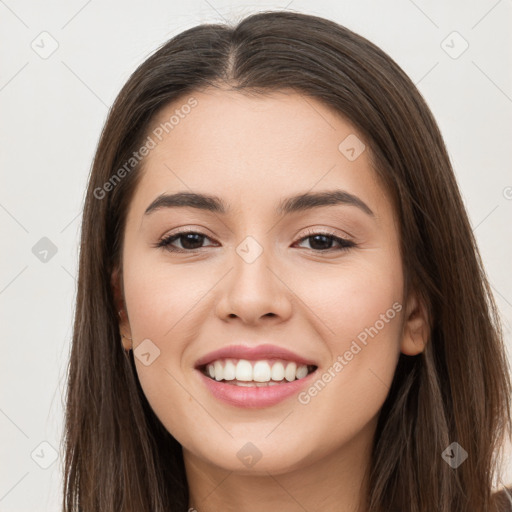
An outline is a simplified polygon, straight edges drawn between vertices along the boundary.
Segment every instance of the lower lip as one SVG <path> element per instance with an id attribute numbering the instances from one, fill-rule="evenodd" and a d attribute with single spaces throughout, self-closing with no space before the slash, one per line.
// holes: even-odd
<path id="1" fill-rule="evenodd" d="M 301 379 L 272 386 L 264 386 L 260 387 L 254 386 L 238 386 L 233 384 L 229 384 L 212 379 L 203 374 L 200 370 L 197 370 L 206 386 L 214 396 L 218 399 L 236 407 L 247 408 L 260 408 L 269 407 L 299 393 L 302 388 L 309 384 L 316 372 L 316 370 Z"/>

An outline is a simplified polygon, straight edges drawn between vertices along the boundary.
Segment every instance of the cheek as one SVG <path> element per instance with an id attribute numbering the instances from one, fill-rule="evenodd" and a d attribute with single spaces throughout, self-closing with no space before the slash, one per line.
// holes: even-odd
<path id="1" fill-rule="evenodd" d="M 183 428 L 184 418 L 188 426 L 204 424 L 204 418 L 188 391 L 190 386 L 183 377 L 183 355 L 191 341 L 199 337 L 207 307 L 211 307 L 207 300 L 208 293 L 214 283 L 211 272 L 200 271 L 201 265 L 191 266 L 186 269 L 182 266 L 173 266 L 167 261 L 153 262 L 142 254 L 138 254 L 134 251 L 124 260 L 124 286 L 127 307 L 134 346 L 134 356 L 138 377 L 144 393 L 154 412 L 171 433 L 180 433 L 179 438 L 188 434 Z M 151 355 L 146 358 L 142 355 L 147 352 Z"/>
<path id="2" fill-rule="evenodd" d="M 329 346 L 334 357 L 349 347 L 351 341 L 357 339 L 364 343 L 365 339 L 380 338 L 380 346 L 390 343 L 397 344 L 401 318 L 402 280 L 400 261 L 393 258 L 378 258 L 376 253 L 374 258 L 368 258 L 364 261 L 349 262 L 335 271 L 316 278 L 312 282 L 304 283 L 305 288 L 297 293 L 305 298 L 305 301 L 317 318 L 316 323 L 322 327 L 322 336 L 329 340 Z"/>
<path id="3" fill-rule="evenodd" d="M 387 394 L 393 378 L 400 351 L 401 324 L 403 315 L 402 294 L 402 278 L 400 260 L 393 257 L 387 259 L 381 257 L 378 261 L 368 258 L 363 265 L 359 259 L 357 267 L 348 264 L 338 272 L 331 274 L 330 278 L 317 281 L 317 285 L 308 287 L 306 302 L 316 316 L 316 325 L 329 351 L 329 360 L 324 361 L 324 369 L 319 376 L 320 382 L 304 396 L 303 403 L 308 402 L 319 408 L 318 414 L 332 416 L 347 422 L 345 415 L 348 409 L 358 424 L 376 414 Z M 337 404 L 335 409 L 323 409 L 330 404 Z"/>
<path id="4" fill-rule="evenodd" d="M 162 258 L 157 262 L 143 255 L 134 254 L 126 260 L 126 271 L 124 277 L 124 285 L 130 324 L 135 341 L 147 338 L 154 339 L 178 352 L 183 340 L 183 329 L 189 322 L 190 316 L 201 303 L 201 299 L 211 286 L 211 277 L 201 272 L 201 264 L 195 267 L 179 266 L 173 265 Z M 164 341 L 172 339 L 172 344 Z"/>

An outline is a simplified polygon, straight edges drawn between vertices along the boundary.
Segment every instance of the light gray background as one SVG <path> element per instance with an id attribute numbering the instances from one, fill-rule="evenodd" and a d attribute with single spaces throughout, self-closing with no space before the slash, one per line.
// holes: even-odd
<path id="1" fill-rule="evenodd" d="M 0 204 L 1 242 L 0 297 L 2 336 L 0 415 L 1 440 L 0 512 L 47 511 L 60 509 L 61 464 L 58 458 L 63 421 L 63 396 L 72 329 L 81 211 L 88 172 L 107 110 L 131 72 L 164 41 L 179 32 L 201 22 L 234 21 L 253 11 L 285 8 L 328 17 L 365 36 L 389 53 L 417 84 L 442 129 L 504 323 L 509 358 L 512 351 L 511 329 L 512 309 L 511 240 L 512 182 L 510 145 L 512 141 L 512 0 L 451 1 L 401 0 L 383 2 L 322 0 L 316 1 L 248 2 L 220 0 L 173 1 L 147 0 L 143 2 L 86 0 L 31 2 L 0 0 L 0 139 L 2 143 Z M 44 262 L 35 253 L 46 236 L 58 250 Z M 504 484 L 512 483 L 512 457 Z M 47 53 L 58 43 L 56 51 L 48 57 Z"/>

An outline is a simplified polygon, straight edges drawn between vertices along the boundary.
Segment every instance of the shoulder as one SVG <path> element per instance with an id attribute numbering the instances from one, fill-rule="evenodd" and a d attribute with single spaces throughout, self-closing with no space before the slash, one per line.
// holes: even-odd
<path id="1" fill-rule="evenodd" d="M 500 490 L 493 494 L 493 501 L 497 506 L 496 510 L 500 512 L 512 512 L 512 487 L 508 487 Z"/>

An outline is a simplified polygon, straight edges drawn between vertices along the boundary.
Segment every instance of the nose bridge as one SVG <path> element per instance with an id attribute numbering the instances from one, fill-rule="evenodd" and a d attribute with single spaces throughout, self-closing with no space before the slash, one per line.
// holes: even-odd
<path id="1" fill-rule="evenodd" d="M 220 313 L 227 316 L 235 315 L 247 322 L 256 320 L 271 313 L 275 316 L 286 317 L 290 314 L 291 306 L 286 286 L 276 277 L 274 267 L 276 267 L 272 250 L 254 237 L 249 235 L 236 246 L 233 258 L 233 270 L 228 284 L 223 290 L 222 306 Z"/>
<path id="2" fill-rule="evenodd" d="M 261 300 L 274 290 L 274 277 L 268 267 L 272 267 L 272 256 L 271 251 L 260 236 L 258 241 L 253 235 L 248 235 L 235 247 L 233 285 L 240 288 L 247 297 L 253 296 L 253 299 Z"/>

